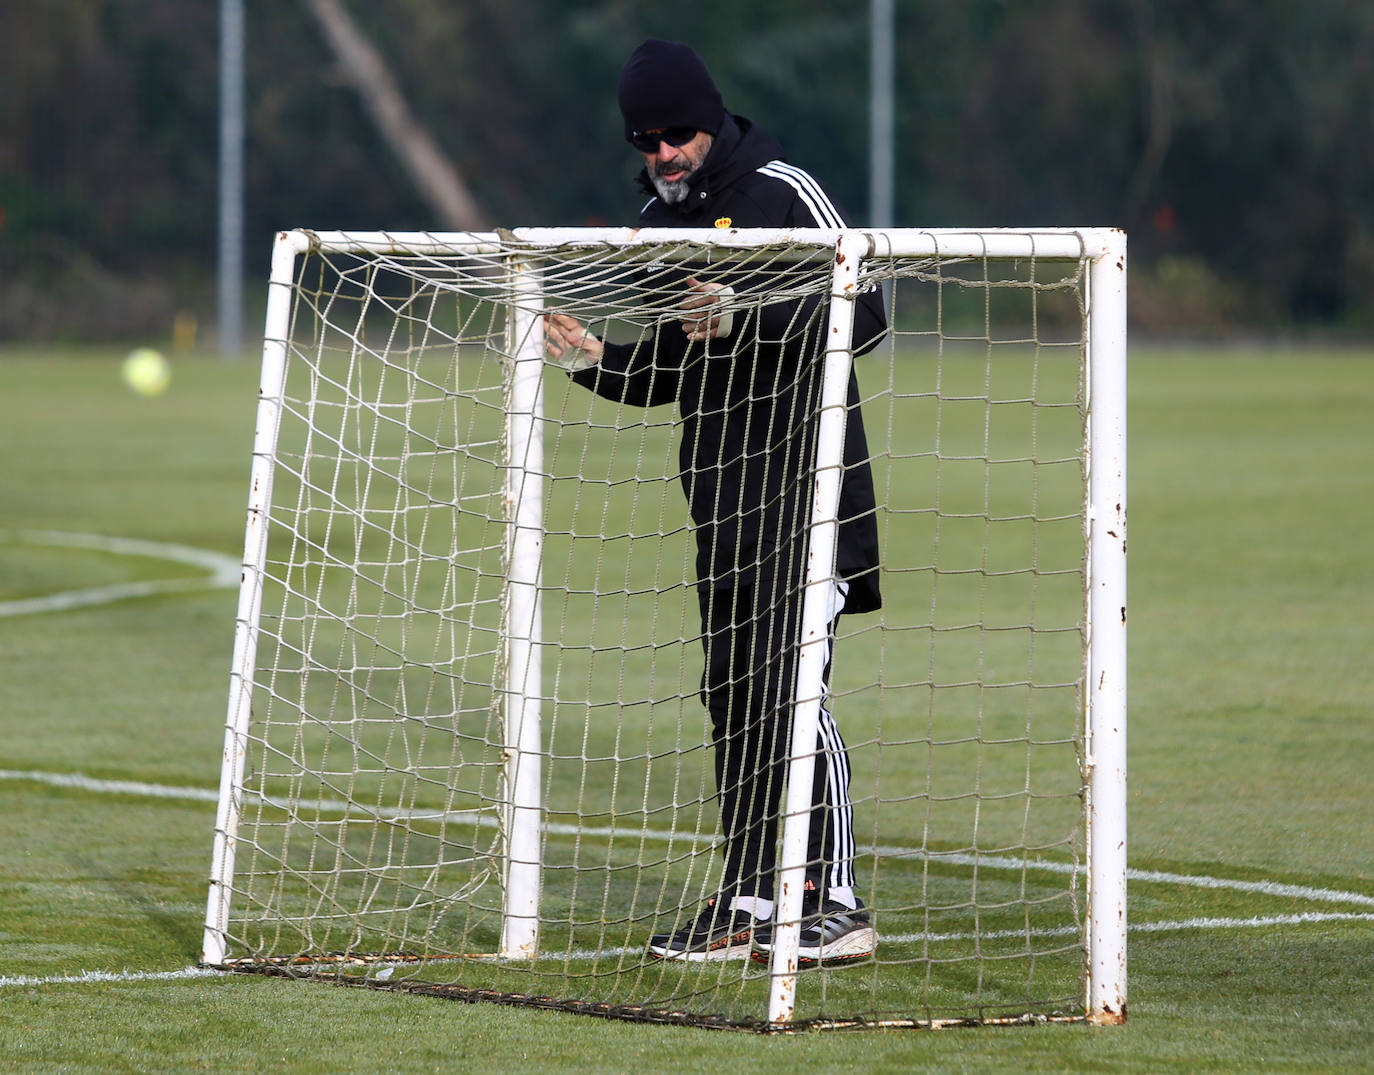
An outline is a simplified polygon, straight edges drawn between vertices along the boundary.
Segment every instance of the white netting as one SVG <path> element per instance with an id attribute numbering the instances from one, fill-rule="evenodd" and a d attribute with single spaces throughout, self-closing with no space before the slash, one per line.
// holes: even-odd
<path id="1" fill-rule="evenodd" d="M 681 963 L 646 956 L 648 935 L 684 923 L 722 882 L 710 722 L 703 707 L 697 551 L 679 473 L 680 409 L 601 399 L 550 362 L 543 378 L 542 864 L 537 958 L 501 960 L 507 691 L 503 634 L 510 529 L 506 416 L 517 336 L 511 303 L 518 272 L 539 271 L 543 306 L 571 314 L 622 344 L 677 330 L 685 274 L 731 284 L 729 304 L 747 333 L 767 308 L 791 310 L 787 338 L 814 358 L 827 321 L 833 253 L 829 248 L 545 247 L 491 236 L 480 252 L 435 241 L 409 252 L 313 249 L 297 264 L 251 687 L 252 713 L 227 929 L 228 959 L 315 975 L 344 974 L 414 988 L 518 998 L 616 1014 L 757 1023 L 767 1010 L 768 967 L 752 961 Z M 856 365 L 876 500 L 883 610 L 839 619 L 829 703 L 850 750 L 857 890 L 881 939 L 874 958 L 805 974 L 798 987 L 796 1018 L 803 1021 L 984 1019 L 1082 1012 L 1083 926 L 1078 869 L 1083 851 L 1084 465 L 1085 260 L 874 257 L 863 264 L 863 291 L 881 294 L 890 330 Z M 814 363 L 760 377 L 739 390 L 814 400 Z M 783 477 L 776 496 L 805 507 L 809 476 Z M 720 363 L 761 346 L 757 333 L 703 359 Z M 810 451 L 810 418 L 772 438 Z M 787 549 L 802 523 L 772 518 Z"/>

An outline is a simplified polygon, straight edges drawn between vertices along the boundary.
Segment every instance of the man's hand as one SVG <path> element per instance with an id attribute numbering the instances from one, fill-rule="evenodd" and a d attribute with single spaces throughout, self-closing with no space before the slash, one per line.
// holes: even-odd
<path id="1" fill-rule="evenodd" d="M 691 342 L 729 336 L 733 328 L 733 311 L 720 309 L 723 303 L 734 296 L 734 290 L 727 285 L 701 281 L 693 276 L 686 281 L 691 292 L 681 305 L 684 316 L 682 322 L 683 331 Z"/>
<path id="2" fill-rule="evenodd" d="M 565 314 L 549 312 L 544 314 L 545 326 L 545 351 L 548 356 L 570 370 L 575 371 L 594 365 L 600 361 L 604 351 L 603 342 L 575 319 Z"/>

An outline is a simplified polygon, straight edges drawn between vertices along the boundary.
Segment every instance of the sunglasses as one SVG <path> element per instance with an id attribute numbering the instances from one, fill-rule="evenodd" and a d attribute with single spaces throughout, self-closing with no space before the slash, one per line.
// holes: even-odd
<path id="1" fill-rule="evenodd" d="M 644 153 L 655 153 L 662 142 L 677 149 L 693 140 L 698 133 L 698 129 L 694 127 L 679 126 L 666 128 L 661 130 L 645 132 L 637 131 L 632 132 L 629 138 L 630 143 L 638 150 Z"/>

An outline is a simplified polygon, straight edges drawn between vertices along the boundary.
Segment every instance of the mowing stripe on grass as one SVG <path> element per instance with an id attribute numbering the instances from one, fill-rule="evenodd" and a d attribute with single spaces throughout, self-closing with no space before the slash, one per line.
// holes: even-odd
<path id="1" fill-rule="evenodd" d="M 1315 902 L 1351 904 L 1374 907 L 1374 895 L 1270 881 L 1252 881 L 1128 868 L 1127 875 L 1130 881 L 1208 889 L 1219 889 Z M 25 781 L 98 793 L 135 795 L 216 803 L 219 793 L 212 789 L 160 785 L 134 781 L 94 779 L 79 773 L 55 773 L 38 770 L 0 770 L 0 780 Z M 985 856 L 881 845 L 863 853 L 883 858 L 924 858 L 931 862 L 998 870 L 1035 870 L 1055 873 L 1084 872 L 1083 867 L 1070 863 L 992 855 Z M 324 809 L 352 810 L 362 816 L 393 820 L 461 820 L 496 825 L 497 819 L 470 811 L 443 812 L 404 810 L 363 810 L 342 801 L 315 804 Z M 551 835 L 624 836 L 627 830 L 546 823 L 544 830 Z M 637 830 L 635 835 L 653 839 L 678 840 L 686 838 L 684 834 L 666 830 Z"/>

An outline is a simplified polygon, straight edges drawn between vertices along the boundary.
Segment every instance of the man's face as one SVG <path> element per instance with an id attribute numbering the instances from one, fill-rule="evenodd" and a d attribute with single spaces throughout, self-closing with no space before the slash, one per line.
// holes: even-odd
<path id="1" fill-rule="evenodd" d="M 697 131 L 695 137 L 680 146 L 673 146 L 667 141 L 661 139 L 653 152 L 642 151 L 648 173 L 659 195 L 667 203 L 679 203 L 687 197 L 689 178 L 702 164 L 713 142 L 713 136 L 705 131 Z M 651 135 L 658 132 L 645 132 Z"/>

